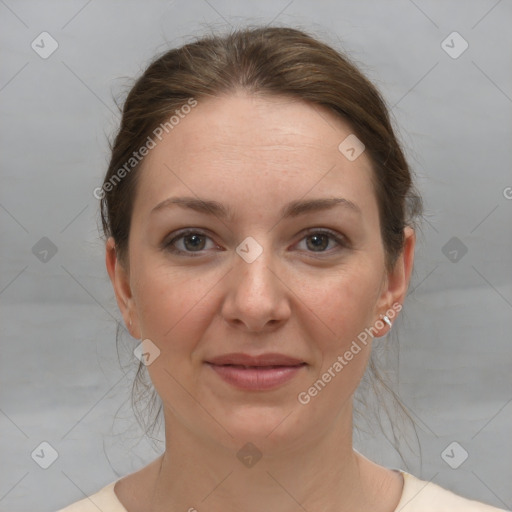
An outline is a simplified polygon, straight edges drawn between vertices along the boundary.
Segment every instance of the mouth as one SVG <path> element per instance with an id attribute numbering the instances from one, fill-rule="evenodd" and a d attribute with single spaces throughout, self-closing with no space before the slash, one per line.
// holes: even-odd
<path id="1" fill-rule="evenodd" d="M 303 363 L 296 365 L 264 365 L 260 366 L 254 365 L 239 365 L 231 364 L 219 365 L 215 365 L 212 363 L 207 363 L 215 366 L 219 366 L 232 367 L 243 369 L 263 369 L 261 370 L 280 368 L 288 368 L 300 366 L 304 365 L 307 363 Z"/>
<path id="2" fill-rule="evenodd" d="M 307 363 L 296 359 L 278 354 L 267 354 L 260 356 L 251 356 L 244 354 L 232 354 L 218 357 L 205 362 L 222 380 L 239 389 L 250 391 L 258 391 L 271 390 L 280 387 L 295 377 L 303 368 L 307 366 Z"/>
<path id="3" fill-rule="evenodd" d="M 241 353 L 231 353 L 211 358 L 205 362 L 221 366 L 225 366 L 229 365 L 236 366 L 264 368 L 273 366 L 278 367 L 282 367 L 297 366 L 306 363 L 302 360 L 285 355 L 276 353 L 269 353 L 258 355 L 252 355 Z"/>

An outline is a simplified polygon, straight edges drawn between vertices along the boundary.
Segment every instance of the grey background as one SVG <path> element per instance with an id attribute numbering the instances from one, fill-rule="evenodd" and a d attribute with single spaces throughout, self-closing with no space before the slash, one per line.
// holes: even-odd
<path id="1" fill-rule="evenodd" d="M 158 51 L 181 44 L 212 26 L 220 29 L 252 23 L 272 23 L 306 29 L 348 53 L 377 84 L 390 106 L 428 208 L 416 255 L 416 267 L 408 299 L 394 331 L 400 338 L 399 372 L 393 377 L 401 398 L 418 425 L 423 459 L 410 455 L 408 471 L 465 496 L 505 508 L 512 507 L 512 396 L 511 363 L 512 291 L 511 280 L 512 246 L 511 220 L 512 153 L 512 3 L 508 1 L 288 1 L 233 2 L 216 0 L 48 2 L 0 0 L 0 35 L 3 52 L 0 79 L 2 185 L 0 193 L 1 265 L 0 511 L 57 510 L 153 460 L 164 446 L 141 437 L 128 402 L 136 360 L 129 355 L 138 342 L 126 335 L 120 351 L 126 366 L 121 370 L 115 347 L 115 322 L 120 318 L 104 265 L 104 248 L 98 233 L 98 203 L 91 191 L 100 184 L 108 162 L 107 138 L 119 122 L 112 96 L 119 96 Z M 355 438 L 358 450 L 377 462 L 390 467 L 406 468 L 378 430 Z M 58 459 L 45 471 L 30 455 L 45 440 L 58 451 Z M 459 58 L 449 57 L 440 44 L 455 30 L 470 44 Z M 48 31 L 60 46 L 44 60 L 30 46 L 42 31 Z M 455 440 L 469 455 L 459 469 L 452 469 L 440 455 Z M 32 248 L 45 236 L 56 246 L 57 252 L 45 262 L 37 258 Z M 462 450 L 456 446 L 451 459 L 461 458 Z M 459 247 L 445 244 L 457 236 Z M 398 363 L 396 350 L 389 356 Z"/>

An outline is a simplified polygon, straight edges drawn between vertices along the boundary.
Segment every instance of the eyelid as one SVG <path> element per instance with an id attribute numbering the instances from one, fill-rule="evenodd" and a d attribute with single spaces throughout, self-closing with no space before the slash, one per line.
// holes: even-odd
<path id="1" fill-rule="evenodd" d="M 168 251 L 174 254 L 180 255 L 195 256 L 200 256 L 204 251 L 183 251 L 180 249 L 176 249 L 173 245 L 176 241 L 181 239 L 188 235 L 192 234 L 196 234 L 204 237 L 209 239 L 213 241 L 212 236 L 210 236 L 208 231 L 200 228 L 184 228 L 184 229 L 173 232 L 171 237 L 167 237 L 162 241 L 161 247 L 164 251 Z"/>
<path id="2" fill-rule="evenodd" d="M 336 247 L 323 251 L 304 251 L 308 257 L 319 259 L 331 257 L 343 250 L 350 249 L 352 246 L 347 237 L 340 233 L 326 228 L 310 228 L 301 233 L 301 238 L 294 246 L 299 244 L 306 238 L 315 234 L 322 235 L 327 235 L 331 240 L 335 242 Z"/>
<path id="3" fill-rule="evenodd" d="M 348 248 L 351 244 L 349 239 L 343 234 L 332 230 L 328 228 L 309 228 L 303 232 L 302 237 L 300 241 L 306 236 L 314 234 L 325 234 L 329 235 L 336 241 L 341 245 Z"/>

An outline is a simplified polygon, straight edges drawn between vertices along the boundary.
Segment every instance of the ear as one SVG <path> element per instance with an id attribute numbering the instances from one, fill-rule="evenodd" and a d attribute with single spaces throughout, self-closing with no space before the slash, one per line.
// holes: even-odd
<path id="1" fill-rule="evenodd" d="M 414 262 L 414 252 L 416 241 L 416 235 L 414 229 L 408 226 L 404 228 L 404 247 L 401 253 L 397 259 L 393 269 L 387 274 L 382 292 L 377 305 L 378 320 L 383 318 L 387 313 L 391 321 L 393 320 L 389 314 L 390 312 L 395 316 L 401 309 L 407 293 Z M 392 328 L 382 321 L 384 325 L 379 336 L 383 336 Z"/>
<path id="2" fill-rule="evenodd" d="M 114 238 L 109 237 L 106 243 L 106 266 L 115 294 L 118 306 L 123 317 L 126 328 L 135 339 L 140 339 L 140 332 L 135 307 L 130 285 L 129 273 L 118 259 L 116 249 Z"/>

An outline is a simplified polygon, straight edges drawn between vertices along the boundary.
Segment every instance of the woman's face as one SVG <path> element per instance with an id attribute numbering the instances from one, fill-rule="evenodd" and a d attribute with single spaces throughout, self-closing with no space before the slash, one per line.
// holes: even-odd
<path id="1" fill-rule="evenodd" d="M 241 94 L 202 100 L 163 137 L 144 159 L 133 210 L 129 244 L 129 271 L 116 264 L 111 239 L 107 247 L 107 264 L 124 318 L 133 336 L 145 341 L 149 374 L 164 404 L 166 421 L 182 426 L 202 438 L 238 446 L 248 441 L 275 442 L 312 440 L 339 422 L 350 423 L 350 399 L 364 372 L 371 349 L 372 335 L 383 336 L 389 328 L 378 320 L 404 298 L 412 262 L 414 236 L 409 232 L 406 250 L 392 273 L 386 273 L 377 202 L 371 179 L 371 163 L 365 152 L 354 160 L 350 149 L 344 154 L 337 148 L 351 133 L 351 127 L 325 109 L 285 97 L 259 97 Z M 216 367 L 210 361 L 232 353 L 250 355 L 279 354 L 297 361 L 276 361 L 288 368 L 260 368 L 225 366 L 230 360 L 221 360 Z M 215 207 L 202 208 L 212 201 Z"/>

